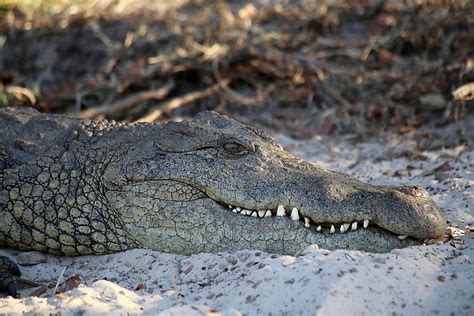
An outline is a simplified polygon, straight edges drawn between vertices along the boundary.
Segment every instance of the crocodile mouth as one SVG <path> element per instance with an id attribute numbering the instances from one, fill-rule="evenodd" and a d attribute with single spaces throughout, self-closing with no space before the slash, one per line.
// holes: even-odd
<path id="1" fill-rule="evenodd" d="M 311 218 L 306 216 L 295 207 L 286 207 L 280 204 L 277 208 L 264 210 L 251 210 L 240 207 L 213 200 L 222 206 L 227 212 L 231 212 L 237 216 L 244 216 L 253 218 L 256 220 L 267 218 L 288 218 L 314 233 L 321 234 L 328 236 L 339 234 L 356 233 L 361 230 L 385 235 L 388 237 L 395 237 L 402 241 L 402 240 L 423 241 L 420 239 L 405 235 L 399 235 L 376 224 L 368 219 L 356 220 L 349 222 L 334 223 L 326 222 L 316 223 Z"/>
<path id="2" fill-rule="evenodd" d="M 318 244 L 321 248 L 332 249 L 349 249 L 378 252 L 425 243 L 429 236 L 420 235 L 411 235 L 409 231 L 405 235 L 384 226 L 384 218 L 378 218 L 370 208 L 361 207 L 362 211 L 352 211 L 354 216 L 350 216 L 347 211 L 344 217 L 337 213 L 332 221 L 330 214 L 321 212 L 316 215 L 306 212 L 303 205 L 300 209 L 290 204 L 291 200 L 286 204 L 273 203 L 266 201 L 260 201 L 261 207 L 254 205 L 251 209 L 248 205 L 255 204 L 255 199 L 237 201 L 235 197 L 228 199 L 215 192 L 195 183 L 187 183 L 181 180 L 152 180 L 142 181 L 126 185 L 119 190 L 108 189 L 112 199 L 120 202 L 116 205 L 127 218 L 136 218 L 135 205 L 139 211 L 144 209 L 143 205 L 155 205 L 148 208 L 162 209 L 156 205 L 165 205 L 167 209 L 174 209 L 174 202 L 177 209 L 183 210 L 182 203 L 192 203 L 198 200 L 204 201 L 196 204 L 196 210 L 205 205 L 197 214 L 208 216 L 207 221 L 214 221 L 220 225 L 223 230 L 231 233 L 225 238 L 234 238 L 234 233 L 229 225 L 235 227 L 237 232 L 241 230 L 244 236 L 257 236 L 263 240 L 271 240 L 258 247 L 272 251 L 290 253 L 301 244 Z M 269 235 L 263 234 L 267 228 L 275 231 Z M 243 246 L 236 244 L 235 248 L 252 247 L 246 244 Z M 286 248 L 291 238 L 292 242 L 291 250 Z M 237 219 L 236 225 L 232 225 L 231 217 Z M 275 246 L 280 240 L 285 246 Z M 275 245 L 264 246 L 275 241 Z M 317 216 L 321 216 L 322 220 L 316 220 Z M 423 222 L 417 229 L 424 227 Z M 347 205 L 340 205 L 347 210 Z M 127 191 L 128 195 L 119 192 Z M 128 197 L 122 202 L 123 196 Z M 407 220 L 401 217 L 400 221 Z M 234 249 L 230 247 L 224 249 Z"/>

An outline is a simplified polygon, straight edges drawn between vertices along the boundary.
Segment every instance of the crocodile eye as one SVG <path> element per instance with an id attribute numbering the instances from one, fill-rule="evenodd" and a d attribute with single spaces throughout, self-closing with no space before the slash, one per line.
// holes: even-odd
<path id="1" fill-rule="evenodd" d="M 223 146 L 224 150 L 228 152 L 228 153 L 237 154 L 242 152 L 246 148 L 240 144 L 232 142 L 228 142 L 230 143 L 225 143 Z"/>

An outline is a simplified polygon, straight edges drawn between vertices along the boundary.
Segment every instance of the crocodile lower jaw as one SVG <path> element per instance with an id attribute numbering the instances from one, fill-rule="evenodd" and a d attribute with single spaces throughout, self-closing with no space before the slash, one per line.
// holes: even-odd
<path id="1" fill-rule="evenodd" d="M 411 237 L 404 235 L 398 235 L 375 224 L 371 223 L 369 219 L 365 219 L 360 221 L 354 221 L 347 223 L 316 223 L 308 217 L 306 217 L 299 212 L 295 207 L 290 210 L 286 210 L 283 205 L 279 205 L 276 210 L 249 210 L 234 206 L 228 205 L 228 210 L 238 215 L 253 217 L 257 220 L 259 219 L 273 217 L 287 217 L 296 222 L 300 222 L 305 228 L 310 229 L 314 232 L 329 235 L 340 233 L 342 234 L 350 232 L 355 232 L 361 229 L 376 230 L 385 234 L 397 237 L 400 241 Z"/>

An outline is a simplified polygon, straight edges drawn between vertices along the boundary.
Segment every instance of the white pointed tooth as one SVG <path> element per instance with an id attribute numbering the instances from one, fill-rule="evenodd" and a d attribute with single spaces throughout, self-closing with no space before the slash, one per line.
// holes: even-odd
<path id="1" fill-rule="evenodd" d="M 305 227 L 308 228 L 310 227 L 310 222 L 309 218 L 305 217 L 304 216 Z"/>
<path id="2" fill-rule="evenodd" d="M 402 240 L 408 237 L 409 236 L 402 235 L 398 235 L 400 236 L 396 236 L 401 240 Z"/>
<path id="3" fill-rule="evenodd" d="M 350 226 L 350 223 L 345 223 L 343 224 L 344 226 L 345 231 L 348 231 Z"/>
<path id="4" fill-rule="evenodd" d="M 237 213 L 238 212 L 237 208 L 234 208 L 232 211 L 232 212 Z"/>
<path id="5" fill-rule="evenodd" d="M 346 231 L 345 226 L 344 224 L 341 224 L 340 228 L 340 232 L 343 233 Z"/>
<path id="6" fill-rule="evenodd" d="M 354 221 L 351 226 L 352 231 L 353 231 L 357 230 L 357 223 L 358 225 L 357 221 Z"/>
<path id="7" fill-rule="evenodd" d="M 265 213 L 265 216 L 263 217 L 271 217 L 272 215 L 271 211 L 269 210 L 268 209 Z"/>
<path id="8" fill-rule="evenodd" d="M 252 213 L 252 211 L 248 210 L 243 210 L 244 213 L 245 211 L 245 215 L 251 215 Z"/>
<path id="9" fill-rule="evenodd" d="M 238 207 L 236 208 L 237 212 L 240 212 L 242 210 L 240 209 L 242 208 Z"/>
<path id="10" fill-rule="evenodd" d="M 277 209 L 277 213 L 276 216 L 285 216 L 285 207 L 284 209 L 283 205 L 279 205 Z"/>
<path id="11" fill-rule="evenodd" d="M 252 217 L 257 217 L 258 216 L 256 211 L 253 211 L 251 214 Z"/>
<path id="12" fill-rule="evenodd" d="M 260 210 L 259 212 L 258 210 L 258 216 L 261 218 L 265 216 L 265 211 L 264 210 Z"/>
<path id="13" fill-rule="evenodd" d="M 335 228 L 334 225 L 331 225 L 330 232 L 332 234 L 336 233 L 335 232 Z"/>
<path id="14" fill-rule="evenodd" d="M 228 206 L 231 210 L 233 207 L 232 205 L 228 205 Z"/>
<path id="15" fill-rule="evenodd" d="M 366 218 L 363 222 L 363 227 L 366 228 L 367 228 L 369 224 L 369 220 L 367 219 Z"/>
<path id="16" fill-rule="evenodd" d="M 316 231 L 319 232 L 322 230 L 322 226 L 321 225 L 317 226 L 317 227 Z"/>
<path id="17" fill-rule="evenodd" d="M 299 220 L 299 216 L 297 208 L 293 208 L 291 214 L 291 218 L 293 221 L 297 221 Z"/>

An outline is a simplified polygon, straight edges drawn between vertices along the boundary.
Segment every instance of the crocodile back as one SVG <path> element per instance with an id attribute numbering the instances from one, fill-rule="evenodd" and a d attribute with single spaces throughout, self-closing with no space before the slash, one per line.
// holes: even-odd
<path id="1" fill-rule="evenodd" d="M 17 166 L 24 164 L 43 156 L 57 155 L 64 151 L 70 141 L 72 129 L 80 124 L 80 120 L 63 116 L 55 115 L 50 115 L 46 116 L 31 108 L 6 108 L 0 110 L 0 170 Z"/>

